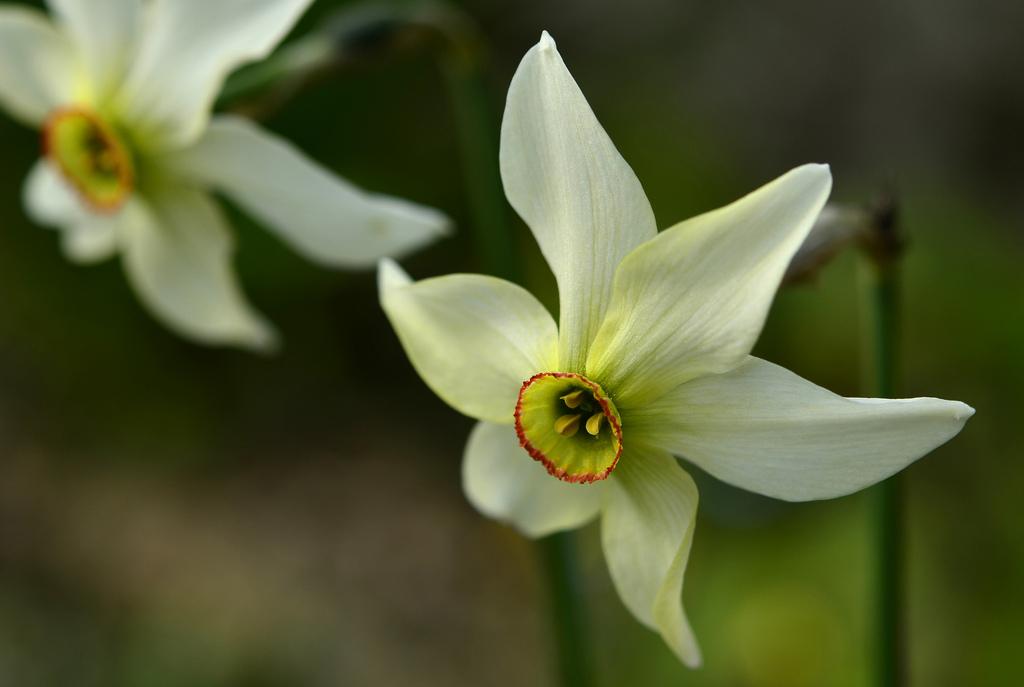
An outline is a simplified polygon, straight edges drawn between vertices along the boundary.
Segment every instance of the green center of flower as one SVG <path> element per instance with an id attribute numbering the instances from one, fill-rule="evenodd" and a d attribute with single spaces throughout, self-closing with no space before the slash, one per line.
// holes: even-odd
<path id="1" fill-rule="evenodd" d="M 598 384 L 577 373 L 540 373 L 522 384 L 515 412 L 515 426 L 522 447 L 535 459 L 544 464 L 550 474 L 565 481 L 588 483 L 606 478 L 615 466 L 622 451 L 622 436 L 621 421 L 613 402 Z"/>
<path id="2" fill-rule="evenodd" d="M 94 113 L 83 108 L 71 107 L 56 110 L 48 118 L 43 129 L 43 144 L 45 153 L 86 202 L 96 210 L 112 212 L 120 208 L 132 191 L 134 184 L 134 167 L 128 148 L 112 127 Z"/>

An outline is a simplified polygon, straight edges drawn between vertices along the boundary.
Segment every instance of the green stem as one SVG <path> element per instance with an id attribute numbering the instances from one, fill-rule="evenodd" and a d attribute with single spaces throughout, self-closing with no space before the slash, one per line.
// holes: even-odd
<path id="1" fill-rule="evenodd" d="M 563 687 L 586 687 L 592 684 L 591 665 L 587 652 L 587 636 L 583 608 L 583 589 L 577 565 L 577 559 L 572 532 L 563 532 L 546 537 L 538 542 L 538 548 L 547 574 L 555 642 L 558 654 L 560 682 Z"/>
<path id="2" fill-rule="evenodd" d="M 495 276 L 514 281 L 520 281 L 521 272 L 509 223 L 507 207 L 499 174 L 498 152 L 497 115 L 488 94 L 482 71 L 477 60 L 465 52 L 458 52 L 446 59 L 443 66 L 448 85 L 459 138 L 462 173 L 471 211 L 471 231 L 482 268 Z"/>
<path id="3" fill-rule="evenodd" d="M 874 488 L 871 496 L 875 513 L 877 602 L 875 635 L 877 668 L 876 683 L 879 687 L 901 687 L 907 683 L 904 583 L 905 532 L 904 531 L 903 476 L 900 472 Z M 895 397 L 899 334 L 899 256 L 902 246 L 894 231 L 895 220 L 891 217 L 879 224 L 879 231 L 871 248 L 867 285 L 868 302 L 871 321 L 870 365 L 864 368 L 875 370 L 869 385 L 871 395 L 888 398 Z"/>
<path id="4" fill-rule="evenodd" d="M 906 684 L 905 641 L 905 623 L 903 603 L 903 548 L 904 543 L 903 520 L 902 478 L 897 474 L 876 487 L 874 497 L 876 501 L 878 554 L 877 568 L 878 582 L 878 651 L 877 684 L 883 687 L 899 687 Z"/>

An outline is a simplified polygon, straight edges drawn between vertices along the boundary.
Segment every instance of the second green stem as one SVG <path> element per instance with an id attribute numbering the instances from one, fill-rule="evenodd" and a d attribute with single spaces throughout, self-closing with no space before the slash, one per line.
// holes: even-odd
<path id="1" fill-rule="evenodd" d="M 554 638 L 558 653 L 560 682 L 563 687 L 588 687 L 592 681 L 590 663 L 586 654 L 587 636 L 583 611 L 583 590 L 578 569 L 572 532 L 562 532 L 547 537 L 539 541 L 538 546 L 547 575 L 552 613 Z"/>
<path id="2" fill-rule="evenodd" d="M 906 684 L 904 592 L 904 560 L 905 550 L 902 473 L 898 473 L 875 487 L 872 494 L 875 519 L 877 604 L 875 633 L 877 670 L 875 683 L 880 687 L 901 687 Z M 887 398 L 895 397 L 897 357 L 899 334 L 899 280 L 898 255 L 872 261 L 869 266 L 868 289 L 872 333 L 871 360 L 874 373 L 870 384 L 872 396 Z"/>

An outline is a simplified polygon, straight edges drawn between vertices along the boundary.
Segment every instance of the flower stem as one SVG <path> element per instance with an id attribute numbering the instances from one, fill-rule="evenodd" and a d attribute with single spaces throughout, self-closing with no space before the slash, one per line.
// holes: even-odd
<path id="1" fill-rule="evenodd" d="M 903 478 L 900 472 L 875 487 L 871 493 L 876 531 L 876 625 L 874 635 L 876 639 L 876 684 L 880 687 L 900 687 L 907 682 L 904 582 L 905 531 L 904 527 Z M 875 214 L 875 229 L 866 245 L 870 262 L 867 274 L 867 293 L 871 324 L 870 362 L 864 369 L 874 369 L 868 385 L 872 396 L 891 398 L 896 394 L 896 384 L 899 335 L 899 264 L 903 243 L 897 231 L 895 212 L 891 205 Z"/>
<path id="2" fill-rule="evenodd" d="M 547 537 L 539 541 L 537 545 L 547 573 L 555 643 L 558 653 L 560 684 L 564 687 L 586 687 L 592 684 L 591 663 L 587 654 L 588 641 L 583 613 L 583 592 L 577 564 L 575 547 L 572 532 L 562 532 Z"/>
<path id="3" fill-rule="evenodd" d="M 452 55 L 444 61 L 444 72 L 447 80 L 458 133 L 463 178 L 469 200 L 472 219 L 471 231 L 481 265 L 487 272 L 504 279 L 519 281 L 520 270 L 511 233 L 499 172 L 498 155 L 497 115 L 488 96 L 485 81 L 477 59 L 463 51 Z"/>

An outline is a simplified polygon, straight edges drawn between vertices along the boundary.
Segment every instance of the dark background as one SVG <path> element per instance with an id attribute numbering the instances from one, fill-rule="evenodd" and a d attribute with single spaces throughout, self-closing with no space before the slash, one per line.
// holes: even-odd
<path id="1" fill-rule="evenodd" d="M 535 548 L 515 533 L 474 513 L 461 494 L 458 462 L 471 421 L 444 406 L 415 376 L 377 305 L 373 275 L 324 271 L 305 262 L 236 211 L 239 269 L 250 297 L 280 328 L 286 346 L 276 358 L 192 346 L 159 327 L 136 302 L 117 263 L 81 268 L 62 259 L 55 232 L 31 225 L 21 207 L 21 184 L 39 149 L 36 134 L 0 117 L 0 663 L 3 686 L 250 687 L 353 685 L 553 685 L 552 642 Z M 890 189 L 899 199 L 907 235 L 901 394 L 961 399 L 978 409 L 961 436 L 907 470 L 909 649 L 915 685 L 1011 685 L 1016 681 L 1024 626 L 1024 463 L 1024 221 L 1022 152 L 1024 4 L 1009 1 L 661 1 L 473 2 L 463 3 L 490 44 L 487 75 L 496 127 L 507 84 L 521 56 L 547 28 L 608 132 L 645 186 L 661 226 L 724 204 L 802 162 L 829 162 L 835 178 L 833 200 L 861 204 Z M 683 598 L 705 652 L 706 668 L 690 673 L 622 608 L 605 571 L 594 525 L 579 536 L 592 647 L 601 685 L 861 686 L 870 683 L 872 515 L 869 495 L 795 506 L 753 497 L 697 475 L 703 502 Z M 416 277 L 477 269 L 450 96 L 434 55 L 424 48 L 363 62 L 299 92 L 264 122 L 326 165 L 367 188 L 435 205 L 456 218 L 460 232 L 404 263 Z M 864 333 L 862 265 L 846 252 L 812 283 L 781 291 L 757 353 L 839 393 L 860 395 Z M 553 282 L 524 226 L 513 228 L 528 265 L 526 284 L 554 304 Z M 301 36 L 340 3 L 319 1 L 295 33 Z"/>

